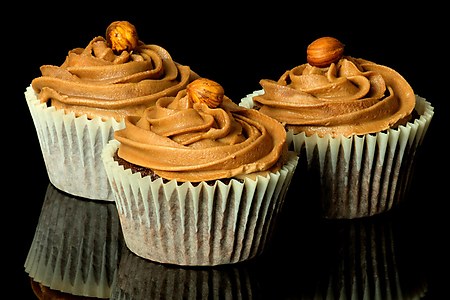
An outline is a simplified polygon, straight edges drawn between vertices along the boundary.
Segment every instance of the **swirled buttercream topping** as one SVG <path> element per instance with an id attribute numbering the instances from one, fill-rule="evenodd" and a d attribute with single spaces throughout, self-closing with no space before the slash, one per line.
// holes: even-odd
<path id="1" fill-rule="evenodd" d="M 253 98 L 255 105 L 260 107 L 260 112 L 276 119 L 286 125 L 286 129 L 293 130 L 295 134 L 303 131 L 309 136 L 315 133 L 322 137 L 328 134 L 335 137 L 341 134 L 346 137 L 378 132 L 408 121 L 415 104 L 415 98 L 413 90 L 404 78 L 393 69 L 364 60 L 345 56 L 338 61 L 325 68 L 320 68 L 304 64 L 285 72 L 277 82 L 270 80 L 261 80 L 260 83 L 266 93 Z"/>
<path id="2" fill-rule="evenodd" d="M 268 171 L 275 171 L 283 165 L 286 159 L 287 152 L 285 130 L 278 122 L 254 110 L 242 109 L 225 96 L 221 105 L 216 108 L 209 108 L 205 103 L 193 103 L 184 90 L 175 97 L 167 97 L 159 99 L 155 106 L 147 108 L 141 118 L 133 116 L 125 118 L 126 128 L 115 132 L 115 138 L 121 142 L 118 152 L 119 157 L 134 164 L 151 169 L 159 176 L 171 180 L 198 182 L 234 177 L 245 174 Z"/>
<path id="3" fill-rule="evenodd" d="M 167 96 L 174 96 L 190 82 L 199 77 L 187 67 L 174 62 L 166 50 L 156 45 L 147 45 L 140 41 L 135 49 L 129 52 L 125 50 L 116 55 L 103 37 L 97 37 L 92 40 L 86 48 L 77 48 L 70 51 L 64 63 L 59 67 L 51 65 L 45 65 L 40 68 L 43 76 L 33 80 L 32 86 L 42 103 L 47 103 L 50 99 L 51 105 L 58 109 L 64 109 L 65 113 L 74 112 L 77 117 L 86 114 L 89 119 L 99 117 L 105 120 L 112 117 L 119 121 L 129 115 L 140 115 L 148 107 L 154 105 L 159 98 Z"/>

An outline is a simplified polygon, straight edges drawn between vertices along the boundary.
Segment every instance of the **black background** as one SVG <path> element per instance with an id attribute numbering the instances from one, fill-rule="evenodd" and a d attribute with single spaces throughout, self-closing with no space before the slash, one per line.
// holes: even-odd
<path id="1" fill-rule="evenodd" d="M 247 9 L 243 2 L 238 5 L 215 3 L 176 3 L 130 2 L 119 5 L 108 3 L 59 3 L 60 7 L 40 2 L 32 4 L 13 4 L 14 10 L 4 12 L 4 19 L 11 12 L 14 23 L 4 20 L 0 28 L 1 52 L 5 75 L 3 85 L 5 95 L 2 116 L 5 121 L 1 135 L 2 159 L 6 179 L 3 183 L 3 227 L 2 251 L 10 283 L 19 283 L 18 299 L 34 299 L 23 265 L 33 237 L 48 180 L 37 137 L 23 94 L 33 78 L 40 76 L 39 67 L 45 64 L 61 65 L 68 51 L 77 47 L 85 47 L 94 36 L 104 35 L 107 25 L 116 20 L 128 20 L 136 26 L 140 39 L 147 44 L 156 44 L 165 48 L 175 61 L 189 66 L 200 75 L 222 83 L 227 95 L 237 103 L 246 95 L 261 88 L 258 83 L 263 78 L 276 80 L 287 70 L 306 62 L 306 46 L 320 36 L 334 36 L 345 44 L 345 54 L 392 67 L 405 77 L 416 93 L 430 101 L 435 108 L 435 115 L 423 144 L 410 195 L 412 205 L 404 207 L 410 221 L 416 218 L 419 226 L 411 226 L 410 238 L 417 238 L 417 247 L 426 255 L 428 290 L 427 299 L 442 299 L 449 281 L 448 246 L 449 231 L 448 218 L 449 201 L 448 186 L 449 172 L 448 123 L 449 95 L 448 67 L 450 58 L 448 43 L 448 21 L 442 13 L 445 8 L 422 3 L 393 8 L 388 4 L 371 2 L 358 5 L 336 2 L 332 5 L 316 2 L 311 7 L 304 4 L 278 1 L 266 4 L 262 2 Z M 9 271 L 10 261 L 14 268 Z M 102 7 L 95 10 L 89 6 Z"/>

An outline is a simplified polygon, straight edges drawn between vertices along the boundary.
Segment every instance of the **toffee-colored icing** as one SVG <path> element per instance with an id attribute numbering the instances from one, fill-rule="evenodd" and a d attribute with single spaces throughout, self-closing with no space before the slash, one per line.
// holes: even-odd
<path id="1" fill-rule="evenodd" d="M 285 72 L 277 82 L 263 79 L 260 83 L 266 93 L 253 98 L 255 105 L 260 107 L 260 112 L 276 119 L 286 125 L 286 129 L 292 129 L 294 133 L 305 132 L 308 137 L 316 133 L 321 137 L 330 134 L 333 138 L 341 134 L 346 137 L 354 135 L 360 135 L 382 131 L 407 121 L 415 105 L 415 96 L 411 87 L 401 75 L 392 69 L 366 60 L 345 56 L 338 61 L 325 68 L 314 67 L 308 64 L 304 64 Z"/>
<path id="2" fill-rule="evenodd" d="M 148 107 L 154 105 L 157 99 L 167 96 L 174 96 L 190 82 L 199 76 L 187 67 L 174 62 L 166 50 L 156 45 L 147 45 L 140 41 L 137 47 L 131 52 L 123 51 L 117 56 L 103 37 L 95 37 L 86 48 L 77 48 L 70 51 L 64 63 L 59 67 L 51 65 L 45 65 L 40 68 L 42 76 L 33 80 L 32 86 L 36 93 L 39 93 L 38 99 L 43 103 L 51 101 L 51 105 L 57 109 L 64 109 L 66 113 L 74 112 L 77 117 L 86 114 L 89 119 L 99 117 L 105 120 L 112 117 L 119 121 L 129 115 L 140 115 Z"/>
<path id="3" fill-rule="evenodd" d="M 117 155 L 118 149 L 114 154 L 113 159 L 121 166 L 126 170 L 129 169 L 133 174 L 139 172 L 143 178 L 144 177 L 148 176 L 149 177 L 151 181 L 153 181 L 161 177 L 157 175 L 156 175 L 153 170 L 133 164 L 121 158 Z M 222 183 L 227 184 L 231 183 L 231 178 L 221 178 L 223 179 L 219 179 Z M 205 181 L 207 185 L 213 186 L 216 182 L 216 180 L 212 180 L 208 181 Z M 242 179 L 233 178 L 236 180 L 241 183 L 245 181 Z M 194 186 L 199 186 L 197 185 L 201 182 L 191 182 Z M 163 183 L 166 183 L 170 181 L 164 178 L 162 178 Z M 179 182 L 176 184 L 181 185 L 185 182 Z"/>
<path id="4" fill-rule="evenodd" d="M 182 90 L 176 97 L 167 97 L 159 99 L 155 106 L 147 108 L 141 118 L 133 116 L 125 118 L 126 128 L 115 132 L 115 137 L 121 144 L 117 155 L 125 160 L 137 165 L 152 169 L 160 177 L 171 180 L 196 182 L 235 177 L 244 174 L 266 171 L 277 171 L 285 162 L 287 156 L 286 135 L 284 128 L 276 121 L 254 110 L 249 110 L 238 106 L 225 96 L 223 102 L 218 108 L 212 109 L 203 103 L 193 103 L 186 95 L 186 90 Z"/>

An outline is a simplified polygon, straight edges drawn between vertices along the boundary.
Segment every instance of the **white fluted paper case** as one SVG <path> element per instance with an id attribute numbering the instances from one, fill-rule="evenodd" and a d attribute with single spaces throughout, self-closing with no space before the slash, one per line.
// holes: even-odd
<path id="1" fill-rule="evenodd" d="M 49 178 L 53 185 L 59 189 L 73 195 L 91 199 L 115 201 L 101 159 L 101 151 L 109 140 L 113 139 L 114 131 L 125 127 L 124 121 L 118 122 L 111 118 L 104 122 L 99 118 L 90 120 L 84 115 L 80 117 L 75 117 L 74 113 L 65 114 L 62 110 L 57 110 L 53 107 L 48 107 L 45 103 L 41 104 L 31 86 L 26 89 L 25 95 L 36 129 Z"/>
<path id="2" fill-rule="evenodd" d="M 295 172 L 311 172 L 310 178 L 318 173 L 320 184 L 322 213 L 324 217 L 334 219 L 350 219 L 370 216 L 387 211 L 404 200 L 412 174 L 417 149 L 421 144 L 434 113 L 433 108 L 430 103 L 416 94 L 416 104 L 415 109 L 419 115 L 417 119 L 395 129 L 390 129 L 374 134 L 356 135 L 348 138 L 341 136 L 333 138 L 329 135 L 321 138 L 315 134 L 308 137 L 303 133 L 295 134 L 291 131 L 287 132 L 287 140 L 290 147 L 300 154 L 300 160 L 306 159 L 308 170 L 299 169 Z M 254 108 L 253 97 L 264 94 L 264 90 L 258 90 L 242 99 L 240 105 L 247 108 Z"/>
<path id="3" fill-rule="evenodd" d="M 249 259 L 261 254 L 270 236 L 298 160 L 297 155 L 291 151 L 288 161 L 278 173 L 270 173 L 267 177 L 257 176 L 256 181 L 246 178 L 243 183 L 233 179 L 227 185 L 218 180 L 211 186 L 204 182 L 194 187 L 189 181 L 179 185 L 175 179 L 164 184 L 161 178 L 153 181 L 147 176 L 142 178 L 140 173 L 132 173 L 130 169 L 125 169 L 112 159 L 120 143 L 112 139 L 104 149 L 102 156 L 107 174 L 114 192 L 118 211 L 126 244 L 130 250 L 139 256 L 157 262 L 181 265 L 217 265 L 235 263 Z"/>

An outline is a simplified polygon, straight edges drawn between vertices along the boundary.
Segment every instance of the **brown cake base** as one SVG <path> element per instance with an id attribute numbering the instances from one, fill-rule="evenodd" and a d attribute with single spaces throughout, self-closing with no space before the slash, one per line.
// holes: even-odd
<path id="1" fill-rule="evenodd" d="M 153 170 L 137 165 L 131 163 L 125 160 L 118 156 L 118 149 L 114 154 L 113 159 L 120 165 L 124 167 L 124 169 L 131 169 L 131 170 L 133 174 L 138 172 L 141 173 L 141 177 L 149 176 L 152 182 L 153 181 L 157 179 L 161 177 L 156 174 L 155 174 Z M 225 184 L 229 184 L 231 180 L 230 178 L 226 178 L 222 179 L 217 179 L 219 180 L 223 183 Z M 216 182 L 218 180 L 213 180 L 205 182 L 212 187 Z M 191 182 L 192 185 L 196 186 L 201 182 Z M 170 181 L 170 180 L 163 178 L 162 179 L 164 183 L 166 183 Z M 241 183 L 245 182 L 241 179 L 234 179 Z M 179 185 L 183 184 L 183 182 L 178 182 L 178 186 Z"/>

